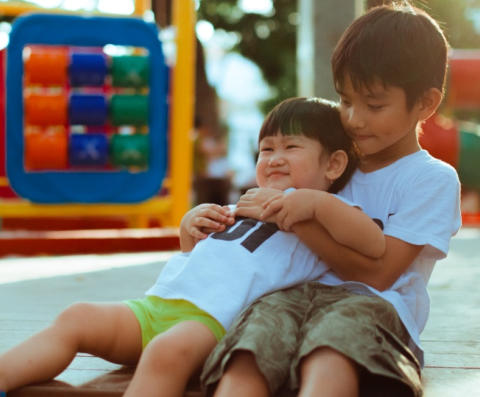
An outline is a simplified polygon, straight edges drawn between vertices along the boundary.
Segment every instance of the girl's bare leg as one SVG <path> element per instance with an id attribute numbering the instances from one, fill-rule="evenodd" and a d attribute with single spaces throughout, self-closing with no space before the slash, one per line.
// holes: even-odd
<path id="1" fill-rule="evenodd" d="M 319 348 L 310 353 L 301 363 L 300 371 L 301 373 L 301 381 L 299 397 L 320 397 L 358 397 L 359 390 L 357 366 L 351 360 L 337 351 L 329 348 Z"/>
<path id="2" fill-rule="evenodd" d="M 44 381 L 53 378 L 64 370 L 70 363 L 78 352 L 89 353 L 120 364 L 134 364 L 140 356 L 142 347 L 140 327 L 132 311 L 125 304 L 101 304 L 79 303 L 73 305 L 60 314 L 53 324 L 0 356 L 0 390 L 8 391 L 30 383 Z"/>
<path id="3" fill-rule="evenodd" d="M 247 396 L 266 397 L 270 395 L 269 387 L 265 378 L 258 368 L 253 354 L 247 351 L 237 351 L 232 357 L 223 376 L 220 381 L 214 394 L 214 397 L 243 397 Z"/>
<path id="4" fill-rule="evenodd" d="M 136 396 L 148 397 L 159 396 L 166 397 L 183 396 L 188 380 L 196 370 L 200 369 L 208 355 L 217 343 L 215 336 L 206 325 L 193 321 L 186 321 L 171 328 L 167 331 L 158 335 L 146 346 L 139 362 L 133 378 L 126 391 L 125 396 Z"/>

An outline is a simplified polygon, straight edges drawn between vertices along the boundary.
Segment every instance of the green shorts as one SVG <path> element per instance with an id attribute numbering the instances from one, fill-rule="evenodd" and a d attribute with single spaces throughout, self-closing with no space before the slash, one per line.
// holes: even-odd
<path id="1" fill-rule="evenodd" d="M 238 317 L 228 332 L 206 361 L 201 378 L 208 395 L 212 394 L 234 351 L 245 350 L 253 353 L 258 366 L 268 383 L 272 395 L 280 391 L 283 396 L 299 390 L 300 361 L 316 349 L 322 347 L 329 347 L 342 353 L 358 365 L 360 377 L 360 396 L 421 396 L 420 365 L 408 346 L 409 336 L 392 305 L 382 298 L 355 294 L 341 287 L 332 287 L 313 282 L 273 293 L 257 300 Z"/>
<path id="2" fill-rule="evenodd" d="M 134 313 L 140 325 L 142 334 L 142 346 L 143 348 L 157 335 L 166 331 L 177 324 L 186 321 L 196 321 L 202 323 L 208 327 L 215 336 L 218 342 L 225 334 L 225 330 L 221 324 L 213 317 L 189 301 L 177 299 L 165 299 L 155 296 L 148 296 L 141 299 L 126 300 L 124 302 Z"/>

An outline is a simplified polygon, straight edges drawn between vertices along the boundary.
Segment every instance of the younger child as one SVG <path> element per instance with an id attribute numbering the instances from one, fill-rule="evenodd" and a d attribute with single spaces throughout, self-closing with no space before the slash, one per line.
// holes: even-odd
<path id="1" fill-rule="evenodd" d="M 336 242 L 314 216 L 321 196 L 316 191 L 303 189 L 288 194 L 267 192 L 266 204 L 262 189 L 249 192 L 238 204 L 238 213 L 261 218 L 276 214 L 276 222 L 282 228 L 290 228 L 332 268 L 317 281 L 265 296 L 245 310 L 206 362 L 202 378 L 204 383 L 215 396 L 267 396 L 274 393 L 284 382 L 300 396 L 420 396 L 422 392 L 420 374 L 423 358 L 419 337 L 428 317 L 429 301 L 426 285 L 436 261 L 447 256 L 450 238 L 460 228 L 459 183 L 455 170 L 420 148 L 417 138 L 417 126 L 434 112 L 442 99 L 447 57 L 447 43 L 437 23 L 423 11 L 404 4 L 374 8 L 354 21 L 341 38 L 332 57 L 334 82 L 341 99 L 340 110 L 342 123 L 359 148 L 361 155 L 359 168 L 339 195 L 361 204 L 364 211 L 382 227 L 386 240 L 386 252 L 379 258 L 369 258 Z M 290 325 L 283 330 L 277 324 L 282 321 Z"/>
<path id="2" fill-rule="evenodd" d="M 153 287 L 148 290 L 145 298 L 114 304 L 78 303 L 63 311 L 51 326 L 0 356 L 0 391 L 12 390 L 26 384 L 53 378 L 67 367 L 77 352 L 86 352 L 120 364 L 139 364 L 126 392 L 126 396 L 181 396 L 190 376 L 198 369 L 239 312 L 255 299 L 266 293 L 317 278 L 328 269 L 293 233 L 280 232 L 275 225 L 245 218 L 234 220 L 231 211 L 216 205 L 201 205 L 188 212 L 181 221 L 181 252 L 168 261 Z M 260 132 L 258 161 L 256 171 L 258 186 L 280 190 L 305 188 L 335 191 L 343 187 L 356 167 L 355 152 L 351 141 L 343 130 L 336 105 L 314 98 L 293 98 L 280 103 L 267 117 Z M 361 211 L 329 193 L 323 192 L 323 206 L 318 210 L 319 220 L 337 242 L 369 256 L 381 256 L 384 249 L 384 237 L 379 227 Z M 216 231 L 206 238 L 205 230 Z M 342 222 L 350 227 L 341 227 Z"/>

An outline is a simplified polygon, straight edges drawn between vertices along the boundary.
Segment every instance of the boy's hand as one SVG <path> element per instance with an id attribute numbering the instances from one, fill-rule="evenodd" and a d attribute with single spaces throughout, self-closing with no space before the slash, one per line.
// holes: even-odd
<path id="1" fill-rule="evenodd" d="M 272 198 L 282 196 L 283 192 L 279 190 L 270 188 L 253 188 L 248 190 L 245 194 L 241 196 L 236 206 L 235 215 L 247 217 L 264 221 L 267 221 L 276 222 L 271 216 L 266 218 L 261 217 L 265 204 L 271 200 Z M 270 215 L 274 215 L 273 211 Z"/>
<path id="2" fill-rule="evenodd" d="M 261 219 L 268 218 L 275 214 L 276 224 L 282 230 L 287 231 L 291 231 L 292 226 L 296 223 L 306 220 L 313 219 L 315 215 L 315 208 L 317 191 L 308 189 L 299 189 L 284 195 L 274 197 L 264 204 L 265 208 L 261 215 Z"/>
<path id="3" fill-rule="evenodd" d="M 193 238 L 193 244 L 207 237 L 210 233 L 222 231 L 225 229 L 226 225 L 230 225 L 234 223 L 234 215 L 228 206 L 222 206 L 215 204 L 200 204 L 186 213 L 182 219 L 180 227 L 180 236 Z"/>

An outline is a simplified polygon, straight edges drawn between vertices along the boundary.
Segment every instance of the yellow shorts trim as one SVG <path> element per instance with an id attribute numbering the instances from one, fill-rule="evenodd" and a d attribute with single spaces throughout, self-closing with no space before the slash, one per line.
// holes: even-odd
<path id="1" fill-rule="evenodd" d="M 124 302 L 134 313 L 140 324 L 142 335 L 142 344 L 143 348 L 157 335 L 166 331 L 177 324 L 186 321 L 196 321 L 202 323 L 208 327 L 219 342 L 222 339 L 226 332 L 223 326 L 214 318 L 206 312 L 202 310 L 192 303 L 188 301 L 179 299 L 165 299 L 155 296 L 148 296 L 141 299 L 126 300 Z"/>

